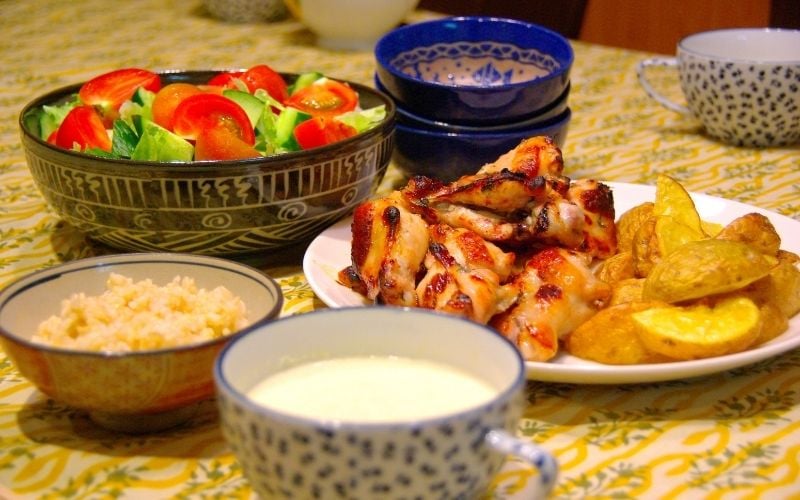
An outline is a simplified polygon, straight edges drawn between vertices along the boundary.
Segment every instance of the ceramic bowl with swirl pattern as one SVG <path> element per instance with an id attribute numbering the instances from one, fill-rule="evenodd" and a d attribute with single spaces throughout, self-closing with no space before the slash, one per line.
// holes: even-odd
<path id="1" fill-rule="evenodd" d="M 560 34 L 535 24 L 511 19 L 475 16 L 446 18 L 407 25 L 387 33 L 376 43 L 375 52 L 377 77 L 400 106 L 427 119 L 461 125 L 480 125 L 510 123 L 530 118 L 559 98 L 567 88 L 574 55 L 569 41 Z"/>
<path id="2" fill-rule="evenodd" d="M 64 220 L 93 239 L 113 247 L 130 251 L 163 251 L 225 256 L 253 254 L 309 241 L 374 193 L 390 162 L 394 138 L 395 105 L 389 96 L 363 85 L 347 82 L 358 92 L 361 108 L 385 105 L 386 117 L 378 126 L 348 139 L 318 148 L 261 158 L 227 161 L 198 161 L 187 163 L 154 162 L 101 158 L 56 147 L 39 138 L 30 129 L 25 119 L 30 110 L 59 101 L 78 91 L 80 84 L 62 88 L 33 100 L 21 112 L 19 122 L 22 144 L 31 174 L 48 205 Z M 181 81 L 195 83 L 207 82 L 218 70 L 204 71 L 180 71 L 161 73 L 163 84 Z M 289 84 L 297 75 L 283 74 Z"/>

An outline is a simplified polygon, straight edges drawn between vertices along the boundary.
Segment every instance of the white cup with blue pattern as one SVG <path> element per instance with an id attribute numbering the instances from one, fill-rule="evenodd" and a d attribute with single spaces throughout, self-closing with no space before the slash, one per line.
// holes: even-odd
<path id="1" fill-rule="evenodd" d="M 475 498 L 485 493 L 508 453 L 524 459 L 537 469 L 535 490 L 544 497 L 556 481 L 557 465 L 553 455 L 529 441 L 514 436 L 526 403 L 524 390 L 526 379 L 524 362 L 515 346 L 490 328 L 464 319 L 428 310 L 378 306 L 360 308 L 327 309 L 276 320 L 233 340 L 218 357 L 214 372 L 223 433 L 254 491 L 262 498 L 331 498 L 386 499 Z M 253 387 L 275 373 L 315 361 L 366 356 L 412 358 L 447 365 L 488 383 L 491 387 L 487 400 L 462 409 L 428 417 L 381 421 L 330 418 L 320 415 L 311 416 L 284 411 L 251 397 Z"/>
<path id="2" fill-rule="evenodd" d="M 640 62 L 637 67 L 637 78 L 647 94 L 669 109 L 699 119 L 710 136 L 727 143 L 739 146 L 758 147 L 784 146 L 800 143 L 800 30 L 761 28 L 743 28 L 709 31 L 691 35 L 678 42 L 676 57 L 654 57 Z M 656 66 L 677 67 L 682 92 L 688 105 L 676 102 L 657 90 L 647 75 L 647 69 Z"/>

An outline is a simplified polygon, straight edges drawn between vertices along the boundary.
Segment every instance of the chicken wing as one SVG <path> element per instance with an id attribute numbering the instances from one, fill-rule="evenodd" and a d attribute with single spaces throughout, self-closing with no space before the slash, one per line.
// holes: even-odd
<path id="1" fill-rule="evenodd" d="M 419 306 L 460 315 L 484 324 L 493 316 L 511 305 L 515 297 L 515 290 L 501 285 L 509 276 L 516 256 L 512 253 L 506 253 L 469 230 L 455 229 L 445 225 L 433 225 L 430 230 L 431 240 L 424 264 L 427 271 L 417 286 Z"/>
<path id="2" fill-rule="evenodd" d="M 391 305 L 414 306 L 418 304 L 415 291 L 417 274 L 420 270 L 428 248 L 428 226 L 420 216 L 410 211 L 401 193 L 395 192 L 387 197 L 362 203 L 355 209 L 352 224 L 351 267 L 340 272 L 339 279 L 341 283 L 352 288 L 363 287 L 366 296 L 373 301 Z"/>
<path id="3" fill-rule="evenodd" d="M 517 288 L 517 300 L 513 306 L 493 318 L 490 324 L 515 344 L 520 350 L 524 358 L 529 361 L 547 361 L 557 354 L 560 340 L 604 306 L 611 294 L 610 286 L 596 277 L 589 267 L 591 256 L 552 246 L 535 254 L 527 261 L 522 271 L 511 278 L 510 284 Z"/>
<path id="4" fill-rule="evenodd" d="M 542 136 L 536 136 L 522 141 L 517 147 L 502 155 L 494 162 L 485 165 L 480 168 L 476 175 L 484 175 L 499 172 L 503 170 L 522 174 L 529 179 L 542 175 L 561 176 L 564 168 L 562 153 L 550 137 Z"/>

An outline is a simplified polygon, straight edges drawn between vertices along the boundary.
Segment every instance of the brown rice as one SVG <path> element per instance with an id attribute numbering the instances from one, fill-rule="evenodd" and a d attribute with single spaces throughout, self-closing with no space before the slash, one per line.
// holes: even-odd
<path id="1" fill-rule="evenodd" d="M 246 307 L 243 301 L 222 285 L 209 291 L 196 286 L 194 278 L 177 276 L 164 287 L 157 286 L 149 279 L 136 282 L 123 275 L 111 273 L 106 283 L 106 289 L 100 296 L 89 296 L 79 293 L 62 302 L 61 315 L 52 316 L 40 324 L 33 340 L 61 347 L 84 350 L 122 352 L 165 348 L 204 341 L 231 334 L 247 325 Z"/>

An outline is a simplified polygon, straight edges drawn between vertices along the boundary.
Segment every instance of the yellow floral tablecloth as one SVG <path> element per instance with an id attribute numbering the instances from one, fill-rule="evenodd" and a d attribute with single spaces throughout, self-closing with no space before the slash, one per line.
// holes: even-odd
<path id="1" fill-rule="evenodd" d="M 554 498 L 800 498 L 800 349 L 752 366 L 701 378 L 661 383 L 612 386 L 531 382 L 528 387 L 529 406 L 518 433 L 554 451 L 562 466 Z M 371 52 L 331 52 L 315 47 L 313 35 L 292 19 L 274 23 L 226 24 L 207 16 L 200 1 L 156 0 L 102 1 L 2 0 L 0 6 L 0 287 L 28 272 L 63 261 L 88 256 L 101 251 L 60 220 L 45 205 L 28 172 L 19 140 L 17 117 L 24 104 L 37 95 L 118 67 L 136 66 L 159 70 L 245 67 L 265 62 L 284 72 L 314 70 L 371 85 L 374 64 Z M 0 498 L 246 498 L 252 495 L 219 431 L 215 408 L 210 402 L 188 426 L 149 436 L 117 435 L 92 426 L 87 417 L 38 393 L 0 352 Z M 800 220 L 800 151 L 797 147 L 767 150 L 727 147 L 705 138 L 696 123 L 662 109 L 638 88 L 633 66 L 647 54 L 576 43 L 570 102 L 573 117 L 564 151 L 568 176 L 651 184 L 659 173 L 670 173 L 692 190 L 753 204 Z M 286 296 L 285 315 L 324 307 L 310 289 L 301 271 L 302 248 L 266 255 L 256 264 L 279 280 Z M 510 460 L 489 498 L 518 498 L 531 472 Z M 665 72 L 656 83 L 674 87 L 675 76 Z M 409 20 L 423 19 L 431 13 L 415 12 Z"/>

